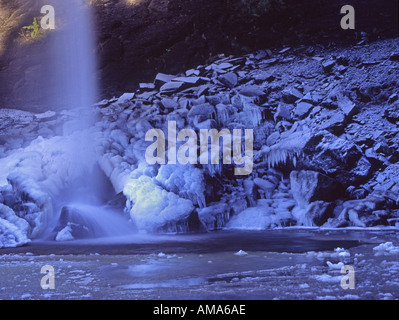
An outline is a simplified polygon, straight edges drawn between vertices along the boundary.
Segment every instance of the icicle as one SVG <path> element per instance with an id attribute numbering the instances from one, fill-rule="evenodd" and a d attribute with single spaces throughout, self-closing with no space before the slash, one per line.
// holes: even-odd
<path id="1" fill-rule="evenodd" d="M 262 120 L 262 112 L 261 112 L 259 107 L 256 105 L 252 103 L 244 103 L 244 108 L 243 110 L 245 114 L 246 112 L 246 117 L 252 125 L 254 127 L 255 127 L 259 126 Z"/>

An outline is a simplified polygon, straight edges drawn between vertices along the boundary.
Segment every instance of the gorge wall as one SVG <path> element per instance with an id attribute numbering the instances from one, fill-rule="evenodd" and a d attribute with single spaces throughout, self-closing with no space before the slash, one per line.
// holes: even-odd
<path id="1" fill-rule="evenodd" d="M 398 32 L 397 19 L 397 0 L 379 1 L 375 0 L 369 1 L 352 0 L 350 4 L 356 8 L 356 31 L 345 31 L 340 28 L 340 8 L 349 1 L 340 0 L 334 1 L 320 0 L 316 1 L 304 0 L 299 1 L 287 0 L 250 0 L 246 1 L 232 0 L 91 0 L 90 3 L 95 9 L 96 20 L 98 65 L 103 97 L 106 98 L 136 89 L 139 82 L 151 81 L 158 72 L 174 73 L 211 62 L 221 53 L 230 54 L 243 54 L 260 49 L 299 44 L 318 44 L 327 47 L 336 44 L 353 44 L 364 39 L 371 40 L 396 36 Z M 48 42 L 52 32 L 39 32 L 39 36 L 33 39 L 23 27 L 31 25 L 34 17 L 40 18 L 40 7 L 52 1 L 48 0 L 3 0 L 0 5 L 0 107 L 17 108 L 33 111 L 48 110 L 46 103 L 46 81 L 48 72 L 47 61 Z"/>

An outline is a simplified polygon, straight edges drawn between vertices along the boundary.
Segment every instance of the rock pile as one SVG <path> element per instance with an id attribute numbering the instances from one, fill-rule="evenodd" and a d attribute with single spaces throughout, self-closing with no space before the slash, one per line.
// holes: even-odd
<path id="1" fill-rule="evenodd" d="M 151 128 L 165 128 L 167 121 L 177 121 L 178 130 L 189 128 L 198 131 L 202 129 L 254 129 L 254 170 L 249 177 L 235 177 L 229 165 L 195 165 L 203 179 L 203 186 L 192 194 L 178 193 L 180 197 L 192 200 L 202 223 L 210 230 L 226 227 L 240 227 L 239 223 L 229 224 L 230 220 L 239 221 L 238 215 L 248 216 L 251 208 L 259 209 L 256 214 L 265 221 L 261 228 L 285 225 L 356 226 L 395 225 L 398 215 L 399 186 L 394 175 L 397 169 L 399 135 L 398 120 L 398 90 L 397 73 L 399 66 L 391 53 L 398 51 L 397 39 L 349 48 L 327 51 L 317 48 L 288 48 L 275 52 L 267 50 L 240 57 L 226 57 L 222 55 L 210 65 L 202 65 L 178 75 L 158 74 L 153 83 L 142 83 L 135 93 L 99 103 L 98 108 L 103 117 L 103 143 L 101 148 L 102 166 L 118 191 L 122 191 L 128 175 L 133 172 L 157 178 L 159 166 L 150 167 L 143 164 L 145 149 L 149 144 L 144 141 L 144 133 Z M 184 174 L 192 169 L 181 169 L 181 179 L 187 183 Z M 138 173 L 139 163 L 147 168 Z"/>
<path id="2" fill-rule="evenodd" d="M 285 48 L 279 51 L 266 50 L 238 57 L 221 55 L 211 63 L 174 75 L 159 73 L 152 83 L 141 83 L 139 89 L 116 98 L 99 102 L 96 106 L 97 121 L 91 129 L 99 166 L 111 182 L 117 195 L 117 202 L 139 230 L 154 232 L 181 232 L 214 230 L 222 228 L 260 229 L 290 226 L 356 227 L 397 226 L 399 222 L 399 115 L 398 62 L 399 42 L 393 39 L 341 49 L 327 49 L 305 47 Z M 0 204 L 0 220 L 3 233 L 15 235 L 12 245 L 26 242 L 27 237 L 43 229 L 39 224 L 50 216 L 47 193 L 43 191 L 42 185 L 55 187 L 66 185 L 57 172 L 66 172 L 69 183 L 85 171 L 77 166 L 73 171 L 67 160 L 61 161 L 63 137 L 52 137 L 72 130 L 71 121 L 80 115 L 69 112 L 36 114 L 9 110 L 1 113 L 0 133 L 16 139 L 14 143 L 4 143 L 0 150 L 5 166 L 1 171 Z M 146 132 L 156 128 L 166 133 L 171 120 L 176 124 L 176 133 L 188 128 L 200 136 L 200 129 L 253 130 L 253 170 L 249 175 L 239 176 L 234 174 L 234 165 L 221 162 L 212 164 L 149 164 L 146 160 L 146 150 L 154 141 L 146 141 Z M 29 178 L 36 181 L 33 195 L 18 175 L 6 176 L 14 171 L 32 172 L 23 168 L 28 165 L 21 149 L 40 134 L 49 140 L 41 138 L 30 145 L 30 155 L 37 155 L 51 145 L 55 149 L 48 155 L 29 160 L 29 165 L 40 173 Z M 62 170 L 55 170 L 49 159 L 55 156 Z M 62 227 L 74 223 L 64 213 Z M 78 236 L 71 227 L 67 238 Z M 45 175 L 52 172 L 51 180 Z"/>

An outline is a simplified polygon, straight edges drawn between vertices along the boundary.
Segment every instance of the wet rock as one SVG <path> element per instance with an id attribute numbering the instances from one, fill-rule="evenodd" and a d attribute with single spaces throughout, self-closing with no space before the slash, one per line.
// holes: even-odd
<path id="1" fill-rule="evenodd" d="M 188 218 L 182 219 L 178 221 L 170 221 L 160 227 L 156 231 L 159 233 L 180 233 L 203 232 L 207 232 L 206 226 L 202 222 L 199 218 L 197 212 L 193 211 Z"/>
<path id="2" fill-rule="evenodd" d="M 41 235 L 47 227 L 48 222 L 53 213 L 52 199 L 48 194 L 41 189 L 37 182 L 22 174 L 16 172 L 10 174 L 7 179 L 12 188 L 12 193 L 8 195 L 8 196 L 4 204 L 13 209 L 17 216 L 25 220 L 29 223 L 29 231 L 28 235 L 33 238 Z"/>
<path id="3" fill-rule="evenodd" d="M 378 194 L 370 194 L 366 199 L 356 200 L 350 200 L 343 203 L 343 209 L 337 218 L 342 224 L 344 226 L 369 227 L 377 225 L 386 225 L 388 224 L 387 220 L 390 216 L 387 211 L 380 210 L 384 207 L 385 200 L 386 201 L 384 197 Z M 342 223 L 345 221 L 347 223 Z"/>
<path id="4" fill-rule="evenodd" d="M 82 213 L 78 209 L 71 207 L 66 206 L 62 208 L 60 217 L 56 227 L 52 231 L 56 233 L 56 237 L 58 241 L 66 240 L 81 239 L 85 239 L 90 238 L 96 236 L 96 227 L 94 223 L 86 220 L 82 217 Z"/>
<path id="5" fill-rule="evenodd" d="M 321 201 L 315 201 L 310 203 L 306 209 L 305 218 L 307 221 L 309 226 L 310 225 L 321 226 L 325 223 L 326 223 L 329 218 L 334 218 L 334 204 L 332 203 Z"/>
<path id="6" fill-rule="evenodd" d="M 307 170 L 302 171 L 292 171 L 290 174 L 291 191 L 294 198 L 300 207 L 306 208 L 310 202 L 319 200 L 326 201 L 333 201 L 343 196 L 343 190 L 341 185 L 333 179 L 325 175 L 318 172 Z"/>
<path id="7" fill-rule="evenodd" d="M 119 192 L 121 193 L 116 194 L 112 199 L 107 202 L 107 206 L 113 209 L 123 212 L 124 209 L 126 205 L 127 199 L 123 192 Z"/>

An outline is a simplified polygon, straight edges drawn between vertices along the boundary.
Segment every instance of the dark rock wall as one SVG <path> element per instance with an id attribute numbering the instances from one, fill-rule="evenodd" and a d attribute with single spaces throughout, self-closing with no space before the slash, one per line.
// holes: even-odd
<path id="1" fill-rule="evenodd" d="M 134 90 L 139 82 L 152 80 L 158 72 L 175 73 L 207 62 L 219 53 L 240 54 L 259 49 L 277 46 L 316 43 L 328 46 L 334 44 L 354 44 L 365 37 L 369 40 L 397 36 L 397 0 L 369 0 L 334 1 L 326 0 L 271 0 L 267 10 L 261 10 L 253 5 L 258 1 L 220 0 L 90 0 L 95 10 L 96 28 L 98 37 L 99 77 L 104 98 Z M 0 107 L 17 107 L 32 110 L 49 108 L 43 105 L 46 73 L 46 45 L 51 35 L 47 34 L 35 41 L 21 41 L 20 31 L 23 26 L 30 24 L 35 16 L 40 16 L 40 6 L 52 2 L 43 0 L 4 0 L 0 5 Z M 343 31 L 340 27 L 340 7 L 346 4 L 352 4 L 356 10 L 356 31 Z"/>

